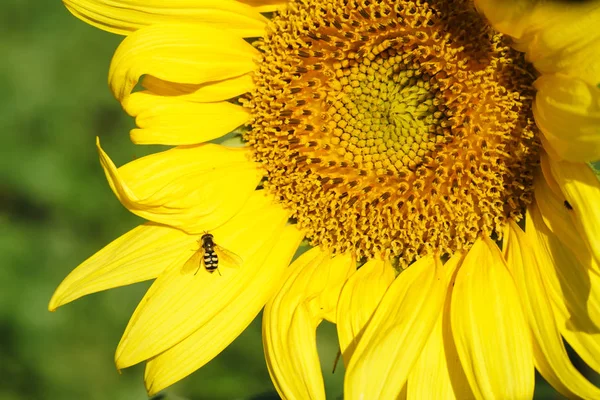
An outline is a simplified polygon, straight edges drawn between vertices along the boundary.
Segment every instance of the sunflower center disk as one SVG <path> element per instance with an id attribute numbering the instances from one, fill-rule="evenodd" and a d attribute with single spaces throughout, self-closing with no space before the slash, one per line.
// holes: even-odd
<path id="1" fill-rule="evenodd" d="M 333 86 L 352 89 L 340 96 L 336 91 L 326 97 L 326 102 L 331 105 L 326 112 L 333 118 L 330 126 L 334 136 L 329 142 L 337 147 L 340 155 L 346 160 L 381 174 L 386 174 L 387 169 L 398 171 L 405 167 L 414 167 L 422 161 L 422 157 L 435 149 L 435 143 L 443 141 L 443 132 L 436 139 L 436 130 L 442 113 L 438 111 L 436 104 L 441 104 L 436 99 L 429 82 L 419 79 L 419 69 L 403 69 L 401 56 L 392 55 L 393 51 L 387 50 L 371 62 L 368 58 L 359 66 L 343 70 L 340 65 L 334 65 L 337 75 L 343 76 L 338 80 L 334 81 Z"/>
<path id="2" fill-rule="evenodd" d="M 532 70 L 502 37 L 484 23 L 467 0 L 429 3 L 405 1 L 334 1 L 292 0 L 287 10 L 272 19 L 268 33 L 259 44 L 262 54 L 255 77 L 256 88 L 244 102 L 253 114 L 252 127 L 244 136 L 267 173 L 266 189 L 275 192 L 314 242 L 338 252 L 350 251 L 358 256 L 398 257 L 401 266 L 408 265 L 417 256 L 433 252 L 446 255 L 469 247 L 479 235 L 499 233 L 508 219 L 520 220 L 523 208 L 531 201 L 532 172 L 538 162 L 538 138 L 530 107 L 534 95 Z"/>

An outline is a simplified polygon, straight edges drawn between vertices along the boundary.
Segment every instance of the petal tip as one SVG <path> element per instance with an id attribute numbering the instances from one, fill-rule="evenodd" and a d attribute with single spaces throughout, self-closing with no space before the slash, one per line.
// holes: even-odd
<path id="1" fill-rule="evenodd" d="M 54 312 L 60 307 L 68 303 L 74 299 L 68 299 L 68 295 L 64 289 L 65 287 L 64 280 L 57 288 L 53 294 L 48 304 L 48 311 Z"/>

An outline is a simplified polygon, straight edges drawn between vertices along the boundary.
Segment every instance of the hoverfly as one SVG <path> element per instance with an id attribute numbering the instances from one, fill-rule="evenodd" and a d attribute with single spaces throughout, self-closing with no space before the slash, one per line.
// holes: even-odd
<path id="1" fill-rule="evenodd" d="M 199 248 L 194 253 L 184 264 L 181 270 L 182 274 L 188 274 L 194 271 L 194 275 L 196 275 L 203 263 L 207 272 L 212 273 L 219 268 L 219 260 L 225 261 L 233 266 L 238 267 L 242 264 L 242 259 L 234 253 L 225 249 L 214 242 L 214 236 L 209 233 L 205 233 L 198 241 Z"/>

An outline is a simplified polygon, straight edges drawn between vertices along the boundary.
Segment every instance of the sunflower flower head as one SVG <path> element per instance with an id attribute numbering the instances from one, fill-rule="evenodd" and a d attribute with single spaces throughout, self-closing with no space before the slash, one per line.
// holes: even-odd
<path id="1" fill-rule="evenodd" d="M 600 373 L 600 183 L 588 163 L 600 159 L 600 6 L 597 1 L 571 5 L 543 1 L 453 0 L 427 1 L 413 0 L 173 0 L 64 0 L 71 12 L 92 25 L 127 36 L 116 51 L 109 72 L 109 88 L 138 125 L 130 133 L 133 143 L 172 145 L 171 149 L 117 167 L 98 144 L 100 159 L 111 188 L 123 206 L 148 221 L 111 243 L 74 270 L 60 285 L 50 303 L 50 310 L 87 294 L 152 278 L 154 282 L 128 324 L 115 356 L 118 369 L 146 361 L 145 383 L 152 395 L 202 367 L 229 345 L 262 310 L 264 355 L 275 387 L 284 399 L 324 399 L 325 391 L 316 345 L 316 329 L 324 319 L 336 324 L 344 371 L 344 399 L 525 399 L 533 397 L 536 369 L 557 391 L 569 398 L 600 399 L 600 392 L 570 363 L 565 340 L 592 369 Z M 242 147 L 213 142 L 232 131 L 242 135 Z M 299 244 L 306 238 L 314 246 L 291 263 Z"/>
<path id="2" fill-rule="evenodd" d="M 418 256 L 431 253 L 448 254 L 469 248 L 479 235 L 500 232 L 508 219 L 521 220 L 524 207 L 531 202 L 533 173 L 538 161 L 539 141 L 531 110 L 534 74 L 522 55 L 509 47 L 506 39 L 485 23 L 468 1 L 434 4 L 405 1 L 359 2 L 336 1 L 296 1 L 273 19 L 268 33 L 258 46 L 262 53 L 255 77 L 256 87 L 245 104 L 252 112 L 252 127 L 245 135 L 255 158 L 267 171 L 266 188 L 276 193 L 314 243 L 340 253 L 351 251 L 359 257 L 398 257 L 401 265 L 406 266 Z"/>

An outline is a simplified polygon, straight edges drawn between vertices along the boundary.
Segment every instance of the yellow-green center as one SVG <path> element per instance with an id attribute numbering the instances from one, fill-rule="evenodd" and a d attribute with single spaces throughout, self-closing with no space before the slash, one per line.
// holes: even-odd
<path id="1" fill-rule="evenodd" d="M 334 66 L 336 74 L 340 76 L 338 88 L 346 95 L 340 97 L 336 91 L 326 97 L 326 103 L 330 104 L 329 113 L 333 114 L 332 133 L 329 143 L 336 146 L 338 152 L 345 160 L 354 162 L 363 168 L 381 170 L 385 168 L 398 171 L 405 167 L 412 167 L 421 162 L 423 156 L 434 150 L 435 144 L 443 141 L 443 133 L 436 135 L 436 130 L 442 113 L 437 108 L 441 101 L 435 99 L 435 88 L 428 81 L 421 79 L 419 69 L 403 63 L 402 56 L 396 54 L 390 49 L 381 53 L 372 61 L 366 58 L 358 65 L 345 70 L 339 64 Z"/>

